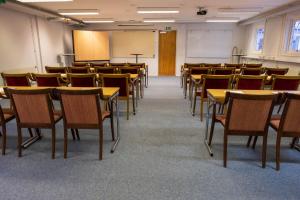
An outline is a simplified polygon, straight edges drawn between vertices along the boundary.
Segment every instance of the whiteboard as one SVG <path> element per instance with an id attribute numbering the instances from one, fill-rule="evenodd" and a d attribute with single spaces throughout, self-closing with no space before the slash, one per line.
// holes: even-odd
<path id="1" fill-rule="evenodd" d="M 154 46 L 155 42 L 154 40 L 155 36 L 155 32 L 151 31 L 113 31 L 112 34 L 112 56 L 115 57 L 135 57 L 130 54 L 144 54 L 139 57 L 149 57 L 153 58 L 155 53 L 154 54 L 155 50 Z"/>
<path id="2" fill-rule="evenodd" d="M 232 30 L 207 30 L 201 29 L 203 30 L 188 30 L 187 37 L 187 57 L 192 58 L 227 58 L 231 56 L 231 55 L 233 44 L 232 40 L 233 36 Z"/>

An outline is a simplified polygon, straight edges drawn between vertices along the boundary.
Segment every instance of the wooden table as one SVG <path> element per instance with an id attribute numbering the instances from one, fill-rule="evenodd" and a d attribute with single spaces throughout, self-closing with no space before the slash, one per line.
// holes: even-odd
<path id="1" fill-rule="evenodd" d="M 210 156 L 214 156 L 213 155 L 212 149 L 210 145 L 208 145 L 208 137 L 209 121 L 212 116 L 210 113 L 210 109 L 212 108 L 216 109 L 215 108 L 218 103 L 223 104 L 225 100 L 226 92 L 233 92 L 245 94 L 258 95 L 265 95 L 276 94 L 284 92 L 299 93 L 300 95 L 300 91 L 284 91 L 264 90 L 235 90 L 215 89 L 207 89 L 208 100 L 207 105 L 206 123 L 205 134 L 205 139 L 204 141 L 207 148 L 209 152 Z"/>
<path id="2" fill-rule="evenodd" d="M 5 95 L 5 91 L 2 89 L 7 88 L 25 90 L 49 89 L 53 89 L 76 90 L 85 90 L 98 89 L 102 89 L 102 95 L 103 93 L 102 99 L 108 102 L 110 112 L 114 113 L 114 106 L 115 104 L 116 111 L 117 131 L 117 137 L 113 144 L 111 149 L 111 153 L 115 152 L 116 147 L 119 142 L 120 138 L 119 127 L 119 111 L 118 102 L 119 88 L 117 87 L 68 87 L 64 86 L 60 87 L 48 87 L 28 86 L 2 86 L 1 89 L 0 93 L 3 97 Z M 35 136 L 30 138 L 23 143 L 22 146 L 27 148 L 29 146 L 38 140 L 41 139 L 40 135 L 37 133 Z M 113 114 L 112 117 L 113 119 Z"/>

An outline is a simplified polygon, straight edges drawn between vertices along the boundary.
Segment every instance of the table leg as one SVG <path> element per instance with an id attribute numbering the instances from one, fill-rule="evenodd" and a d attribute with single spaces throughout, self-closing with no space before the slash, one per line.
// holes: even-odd
<path id="1" fill-rule="evenodd" d="M 113 144 L 111 149 L 111 153 L 115 153 L 114 152 L 120 140 L 119 129 L 119 113 L 118 100 L 118 96 L 115 97 L 115 98 L 111 100 L 111 111 L 113 114 L 113 109 L 114 103 L 116 108 L 116 112 L 117 128 L 117 133 L 116 138 Z"/>
<path id="2" fill-rule="evenodd" d="M 27 148 L 33 144 L 37 141 L 41 139 L 41 134 L 40 129 L 36 128 L 38 129 L 35 129 L 35 136 L 31 137 L 25 141 L 21 144 L 22 148 L 26 149 Z"/>
<path id="3" fill-rule="evenodd" d="M 212 106 L 216 106 L 216 104 L 214 103 L 210 104 L 210 100 L 208 97 L 207 106 L 206 122 L 205 137 L 205 141 L 204 139 L 205 147 L 206 145 L 208 151 L 211 157 L 212 155 L 213 157 L 213 154 L 211 146 L 209 146 L 208 141 L 209 121 L 210 117 L 211 119 L 210 109 Z"/>
<path id="4" fill-rule="evenodd" d="M 297 138 L 295 142 L 294 148 L 299 151 L 300 151 L 300 145 L 299 138 Z"/>

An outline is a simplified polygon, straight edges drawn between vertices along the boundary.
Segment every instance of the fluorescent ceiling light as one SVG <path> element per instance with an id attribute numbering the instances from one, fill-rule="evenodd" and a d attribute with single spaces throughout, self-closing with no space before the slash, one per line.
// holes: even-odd
<path id="1" fill-rule="evenodd" d="M 146 19 L 142 22 L 149 23 L 173 23 L 176 21 L 172 19 Z"/>
<path id="2" fill-rule="evenodd" d="M 259 14 L 261 12 L 262 8 L 222 8 L 218 9 L 218 11 L 220 14 Z"/>
<path id="3" fill-rule="evenodd" d="M 17 0 L 20 2 L 26 3 L 30 3 L 45 2 L 71 2 L 74 0 Z"/>
<path id="4" fill-rule="evenodd" d="M 98 15 L 99 13 L 99 11 L 94 9 L 82 9 L 76 10 L 78 9 L 74 10 L 76 9 L 72 10 L 74 9 L 70 9 L 68 10 L 58 10 L 59 14 L 64 15 L 70 16 L 73 15 Z"/>
<path id="5" fill-rule="evenodd" d="M 213 22 L 228 23 L 234 23 L 239 21 L 241 19 L 237 18 L 212 18 L 210 19 L 206 19 L 206 22 Z"/>
<path id="6" fill-rule="evenodd" d="M 137 8 L 137 13 L 140 14 L 175 14 L 179 13 L 179 12 L 178 8 L 154 8 L 146 7 L 144 8 L 140 7 L 142 8 Z"/>
<path id="7" fill-rule="evenodd" d="M 114 20 L 110 19 L 83 19 L 83 22 L 86 23 L 111 23 L 116 22 Z"/>

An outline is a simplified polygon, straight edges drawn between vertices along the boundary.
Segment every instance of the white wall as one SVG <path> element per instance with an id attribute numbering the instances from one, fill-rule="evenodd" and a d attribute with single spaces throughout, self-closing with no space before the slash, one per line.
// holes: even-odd
<path id="1" fill-rule="evenodd" d="M 35 16 L 15 11 L 3 8 L 0 8 L 0 26 L 1 24 L 0 33 L 0 72 L 17 72 L 42 71 L 45 65 L 59 66 L 57 55 L 63 53 L 72 53 L 72 37 L 71 28 L 62 23 L 56 22 L 50 22 L 43 18 L 35 17 Z"/>
<path id="2" fill-rule="evenodd" d="M 296 16 L 300 18 L 300 9 L 299 11 L 266 18 L 246 26 L 246 33 L 247 37 L 245 46 L 246 46 L 247 57 L 244 62 L 253 63 L 263 63 L 264 66 L 269 67 L 289 67 L 290 69 L 288 74 L 295 75 L 299 73 L 300 69 L 300 55 L 297 56 L 289 55 L 285 52 L 285 48 L 284 45 L 286 40 L 289 20 L 290 17 Z M 256 52 L 254 47 L 255 45 L 255 35 L 256 29 L 260 26 L 265 27 L 265 32 L 263 50 L 262 52 Z"/>
<path id="3" fill-rule="evenodd" d="M 244 47 L 245 27 L 240 26 L 240 27 L 234 24 L 228 23 L 224 24 L 220 23 L 201 23 L 193 24 L 161 24 L 148 28 L 150 29 L 159 30 L 163 30 L 167 26 L 171 27 L 173 30 L 177 30 L 176 55 L 176 76 L 180 75 L 180 69 L 182 64 L 186 62 L 192 62 L 196 63 L 196 62 L 219 63 L 230 62 L 231 58 L 230 57 L 225 59 L 223 58 L 217 59 L 219 58 L 188 58 L 186 55 L 186 51 L 187 31 L 192 29 L 193 30 L 201 29 L 214 30 L 232 30 L 233 34 L 232 47 L 236 45 L 239 49 Z M 158 41 L 159 36 L 158 31 L 156 31 L 155 42 L 155 58 L 140 58 L 138 62 L 144 62 L 148 64 L 149 68 L 149 74 L 152 76 L 158 76 Z M 112 30 L 118 30 L 125 29 L 119 27 L 116 25 L 91 25 L 85 29 L 94 30 L 103 30 L 103 31 L 107 30 L 111 31 Z M 115 58 L 111 58 L 111 62 L 135 62 L 135 58 Z M 137 29 L 140 27 L 134 27 L 133 29 Z"/>

